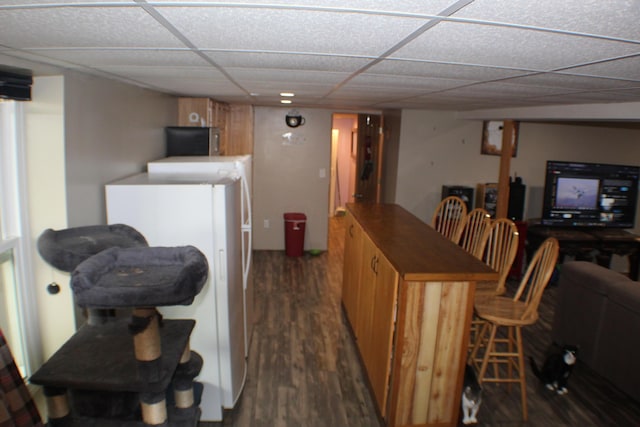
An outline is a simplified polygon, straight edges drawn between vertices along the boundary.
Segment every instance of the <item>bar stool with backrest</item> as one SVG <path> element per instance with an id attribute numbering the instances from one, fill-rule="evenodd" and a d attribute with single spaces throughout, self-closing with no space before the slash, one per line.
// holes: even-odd
<path id="1" fill-rule="evenodd" d="M 461 237 L 458 244 L 469 253 L 479 259 L 482 259 L 491 227 L 491 218 L 489 212 L 482 208 L 476 208 L 469 212 L 465 220 Z"/>
<path id="2" fill-rule="evenodd" d="M 433 228 L 447 238 L 457 244 L 461 235 L 467 214 L 467 208 L 465 203 L 459 196 L 448 196 L 441 201 L 434 212 L 431 223 Z"/>
<path id="3" fill-rule="evenodd" d="M 558 241 L 554 238 L 547 238 L 535 253 L 515 294 L 512 298 L 504 296 L 488 296 L 476 298 L 474 306 L 475 315 L 485 322 L 476 339 L 475 345 L 470 357 L 470 362 L 479 368 L 478 379 L 481 384 L 488 382 L 520 384 L 523 421 L 527 421 L 528 415 L 526 397 L 526 378 L 521 328 L 535 323 L 538 318 L 538 307 L 545 289 L 555 268 L 559 250 Z M 493 365 L 493 376 L 487 376 L 489 363 Z M 501 335 L 497 333 L 500 328 L 506 329 L 506 333 Z M 480 349 L 484 350 L 482 357 L 478 356 Z"/>
<path id="4" fill-rule="evenodd" d="M 499 273 L 498 281 L 484 281 L 476 283 L 476 296 L 487 295 L 501 295 L 505 293 L 506 287 L 506 282 L 511 268 L 516 256 L 518 247 L 519 235 L 517 227 L 513 221 L 507 218 L 501 218 L 493 221 L 489 233 L 482 258 L 486 264 Z"/>
<path id="5" fill-rule="evenodd" d="M 506 283 L 508 275 L 515 258 L 517 251 L 519 236 L 515 223 L 511 220 L 507 218 L 501 218 L 492 221 L 488 233 L 484 247 L 484 252 L 481 258 L 486 264 L 499 273 L 498 281 L 480 281 L 476 283 L 475 292 L 475 298 L 505 294 L 506 288 Z M 470 335 L 469 351 L 472 351 L 476 341 L 476 336 L 484 322 L 475 315 L 471 324 Z"/>

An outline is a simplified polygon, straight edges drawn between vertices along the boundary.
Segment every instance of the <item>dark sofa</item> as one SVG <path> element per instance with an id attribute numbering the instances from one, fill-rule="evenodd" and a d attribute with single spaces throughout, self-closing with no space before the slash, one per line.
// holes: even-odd
<path id="1" fill-rule="evenodd" d="M 577 344 L 579 348 L 579 359 L 636 400 L 640 401 L 640 283 L 632 280 L 622 274 L 590 262 L 580 261 L 570 261 L 562 265 L 559 281 L 559 294 L 552 329 L 552 339 L 559 344 Z"/>

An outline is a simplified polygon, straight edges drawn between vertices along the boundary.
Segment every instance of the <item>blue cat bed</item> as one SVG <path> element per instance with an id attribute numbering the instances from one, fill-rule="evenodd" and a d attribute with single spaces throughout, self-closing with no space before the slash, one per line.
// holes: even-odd
<path id="1" fill-rule="evenodd" d="M 88 258 L 106 249 L 113 247 L 143 247 L 148 245 L 144 236 L 132 227 L 122 224 L 102 225 L 76 227 L 59 230 L 47 229 L 39 236 L 37 243 L 38 250 L 42 258 L 52 266 L 62 271 L 71 272 L 82 262 Z"/>
<path id="2" fill-rule="evenodd" d="M 112 248 L 104 250 L 80 263 L 72 273 L 71 286 L 77 303 L 80 307 L 91 308 L 107 308 L 152 307 L 191 304 L 195 296 L 202 290 L 208 275 L 208 263 L 204 254 L 191 245 L 181 247 L 160 247 Z"/>

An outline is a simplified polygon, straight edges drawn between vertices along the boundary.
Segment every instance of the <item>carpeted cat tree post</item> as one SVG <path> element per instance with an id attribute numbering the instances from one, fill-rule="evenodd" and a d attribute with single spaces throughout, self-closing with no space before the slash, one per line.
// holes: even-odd
<path id="1" fill-rule="evenodd" d="M 202 357 L 189 349 L 189 337 L 195 324 L 193 320 L 163 320 L 155 307 L 174 305 L 189 305 L 204 286 L 208 273 L 206 257 L 196 247 L 148 247 L 137 237 L 132 237 L 128 246 L 119 240 L 120 246 L 105 248 L 113 239 L 112 230 L 97 228 L 69 229 L 65 239 L 50 233 L 39 247 L 50 249 L 43 258 L 72 260 L 77 258 L 59 252 L 88 253 L 86 243 L 102 250 L 86 257 L 72 269 L 71 284 L 76 303 L 91 313 L 126 308 L 132 309 L 131 319 L 90 322 L 82 328 L 31 377 L 30 382 L 44 386 L 49 413 L 49 423 L 53 426 L 112 426 L 127 427 L 156 426 L 195 427 L 199 418 L 199 403 L 201 388 L 194 380 L 202 368 Z M 166 404 L 169 393 L 171 405 Z"/>

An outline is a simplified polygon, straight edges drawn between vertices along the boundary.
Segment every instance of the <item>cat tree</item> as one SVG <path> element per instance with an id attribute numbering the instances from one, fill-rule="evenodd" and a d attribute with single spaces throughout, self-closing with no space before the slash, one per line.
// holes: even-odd
<path id="1" fill-rule="evenodd" d="M 190 319 L 164 320 L 155 307 L 174 305 L 189 305 L 204 286 L 208 273 L 206 257 L 196 247 L 149 247 L 142 235 L 133 228 L 123 225 L 73 227 L 61 231 L 47 230 L 38 239 L 38 248 L 41 255 L 51 266 L 71 273 L 71 285 L 77 305 L 88 310 L 88 321 L 29 379 L 32 383 L 43 386 L 47 401 L 48 417 L 50 426 L 115 427 L 196 427 L 200 414 L 199 404 L 202 388 L 195 380 L 202 367 L 202 357 L 190 349 L 189 338 L 196 321 Z M 120 319 L 112 314 L 118 309 L 131 309 L 131 319 Z"/>

